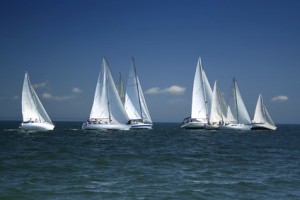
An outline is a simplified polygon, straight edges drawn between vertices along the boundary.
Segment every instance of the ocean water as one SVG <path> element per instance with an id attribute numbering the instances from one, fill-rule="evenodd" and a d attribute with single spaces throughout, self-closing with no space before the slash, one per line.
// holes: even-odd
<path id="1" fill-rule="evenodd" d="M 0 126 L 0 199 L 124 199 L 265 199 L 300 199 L 300 125 L 278 125 L 277 131 L 251 131 L 247 132 L 225 131 L 187 130 L 180 129 L 180 123 L 155 123 L 153 130 L 136 131 L 86 132 L 81 130 L 81 122 L 56 122 L 56 130 L 49 132 L 22 132 L 17 129 L 19 122 L 1 121 Z"/>

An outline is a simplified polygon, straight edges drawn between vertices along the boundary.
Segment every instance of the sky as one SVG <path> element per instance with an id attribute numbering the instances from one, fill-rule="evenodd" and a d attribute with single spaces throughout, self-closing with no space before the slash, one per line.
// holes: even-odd
<path id="1" fill-rule="evenodd" d="M 22 86 L 25 72 L 29 73 L 30 80 L 49 115 L 52 120 L 73 120 L 84 121 L 89 115 L 91 109 L 98 75 L 103 57 L 107 58 L 112 75 L 117 82 L 120 72 L 126 81 L 131 63 L 131 57 L 135 57 L 135 63 L 151 116 L 154 122 L 180 122 L 191 113 L 192 86 L 198 57 L 201 57 L 204 70 L 212 87 L 215 79 L 228 99 L 233 76 L 236 80 L 251 118 L 253 118 L 256 102 L 259 94 L 263 94 L 264 102 L 274 122 L 278 124 L 300 124 L 300 93 L 298 88 L 300 84 L 300 1 L 294 0 L 125 0 L 94 1 L 90 0 L 0 0 L 0 120 L 22 120 L 21 103 Z"/>

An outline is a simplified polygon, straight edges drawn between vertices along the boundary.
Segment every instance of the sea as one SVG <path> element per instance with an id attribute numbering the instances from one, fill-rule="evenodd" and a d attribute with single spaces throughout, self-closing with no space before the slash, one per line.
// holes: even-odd
<path id="1" fill-rule="evenodd" d="M 125 199 L 213 199 L 259 199 L 266 200 L 270 199 L 283 200 L 300 199 L 300 125 L 278 125 L 277 131 L 224 131 L 190 130 L 180 129 L 180 123 L 154 123 L 153 130 L 111 131 L 81 131 L 81 122 L 55 122 L 55 130 L 46 132 L 26 132 L 18 130 L 19 122 L 15 121 L 0 121 L 0 200 L 19 199 L 73 199 Z"/>

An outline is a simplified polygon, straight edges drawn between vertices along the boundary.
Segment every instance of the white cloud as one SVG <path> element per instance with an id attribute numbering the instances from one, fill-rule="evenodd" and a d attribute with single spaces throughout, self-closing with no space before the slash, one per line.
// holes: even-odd
<path id="1" fill-rule="evenodd" d="M 172 86 L 171 86 L 167 88 L 161 89 L 158 87 L 151 88 L 146 91 L 145 93 L 148 94 L 152 95 L 157 94 L 168 94 L 181 95 L 185 93 L 186 88 L 180 86 L 174 85 Z"/>
<path id="2" fill-rule="evenodd" d="M 162 92 L 164 93 L 168 93 L 177 95 L 181 95 L 185 93 L 186 88 L 174 85 L 168 88 L 163 89 Z"/>
<path id="3" fill-rule="evenodd" d="M 271 101 L 276 102 L 283 102 L 288 100 L 289 99 L 288 96 L 284 95 L 278 95 L 280 96 L 273 97 L 271 100 Z"/>
<path id="4" fill-rule="evenodd" d="M 68 100 L 74 97 L 72 96 L 54 96 L 49 93 L 43 93 L 42 96 L 43 98 L 51 100 L 60 101 Z"/>
<path id="5" fill-rule="evenodd" d="M 148 89 L 145 93 L 148 94 L 159 94 L 161 92 L 159 87 L 156 87 Z"/>
<path id="6" fill-rule="evenodd" d="M 77 94 L 82 92 L 83 91 L 79 88 L 76 87 L 72 89 L 72 93 L 73 93 Z"/>
<path id="7" fill-rule="evenodd" d="M 72 90 L 72 94 L 63 96 L 55 96 L 49 93 L 45 92 L 42 95 L 43 98 L 45 99 L 57 101 L 63 101 L 71 99 L 76 97 L 76 94 L 78 94 L 82 92 L 82 90 L 76 87 L 75 86 Z"/>
<path id="8" fill-rule="evenodd" d="M 45 88 L 47 84 L 47 82 L 41 82 L 43 83 L 39 83 L 33 84 L 33 87 L 36 89 L 41 88 Z"/>

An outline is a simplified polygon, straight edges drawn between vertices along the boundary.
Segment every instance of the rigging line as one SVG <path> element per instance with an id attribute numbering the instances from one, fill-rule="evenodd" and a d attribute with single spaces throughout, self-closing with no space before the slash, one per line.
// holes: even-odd
<path id="1" fill-rule="evenodd" d="M 108 69 L 106 58 L 103 59 L 105 59 L 104 63 L 105 61 L 104 66 L 104 74 L 106 79 L 105 84 L 105 86 L 107 94 L 107 101 L 108 109 L 109 117 L 109 121 L 111 121 L 111 116 L 110 103 L 109 92 L 108 88 L 109 78 L 107 74 L 109 71 L 109 67 Z"/>
<path id="2" fill-rule="evenodd" d="M 203 89 L 203 93 L 205 105 L 206 117 L 207 121 L 209 122 L 208 110 L 207 105 L 206 91 L 204 86 L 203 71 L 202 65 L 201 58 L 199 58 L 200 70 L 201 81 L 201 85 Z"/>
<path id="3" fill-rule="evenodd" d="M 141 118 L 143 121 L 143 113 L 142 109 L 141 100 L 139 88 L 137 74 L 135 65 L 134 58 L 132 57 L 134 72 L 136 84 L 136 87 L 138 95 L 138 99 L 140 110 Z"/>
<path id="4" fill-rule="evenodd" d="M 224 123 L 223 114 L 221 107 L 221 98 L 220 94 L 221 96 L 220 91 L 217 83 L 216 89 L 217 87 L 216 91 L 217 91 L 218 102 L 218 106 L 221 117 L 222 123 Z"/>
<path id="5" fill-rule="evenodd" d="M 41 120 L 42 122 L 41 118 L 42 118 L 40 114 L 37 110 L 37 105 L 38 105 L 35 92 L 31 84 L 28 73 L 27 75 L 27 84 L 29 88 L 30 92 L 32 98 L 31 98 L 33 101 L 35 109 L 34 110 L 36 115 L 38 116 L 40 122 Z"/>
<path id="6" fill-rule="evenodd" d="M 239 115 L 238 112 L 239 114 L 237 101 L 236 86 L 236 82 L 234 77 L 233 79 L 234 93 L 234 97 L 236 109 L 237 119 L 239 125 Z"/>

